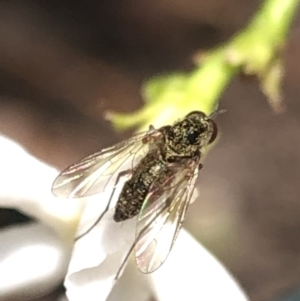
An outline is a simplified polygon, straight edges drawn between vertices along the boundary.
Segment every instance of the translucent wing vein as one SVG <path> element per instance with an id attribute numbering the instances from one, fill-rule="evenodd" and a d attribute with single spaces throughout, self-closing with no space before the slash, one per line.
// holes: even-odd
<path id="1" fill-rule="evenodd" d="M 84 158 L 66 169 L 57 177 L 53 185 L 52 190 L 55 195 L 59 197 L 65 197 L 72 198 L 89 196 L 103 191 L 108 188 L 111 188 L 115 186 L 118 178 L 122 172 L 131 172 L 132 170 L 140 160 L 149 151 L 149 145 L 142 139 L 150 135 L 151 135 L 153 131 L 149 131 L 148 133 L 142 133 L 135 136 L 114 146 Z"/>
<path id="2" fill-rule="evenodd" d="M 183 222 L 194 188 L 198 173 L 198 163 L 194 163 L 190 168 L 183 168 L 166 181 L 168 181 L 167 185 L 155 184 L 152 188 L 139 215 L 136 237 L 135 251 L 136 261 L 140 270 L 145 273 L 151 273 L 161 266 L 166 259 L 176 239 Z"/>

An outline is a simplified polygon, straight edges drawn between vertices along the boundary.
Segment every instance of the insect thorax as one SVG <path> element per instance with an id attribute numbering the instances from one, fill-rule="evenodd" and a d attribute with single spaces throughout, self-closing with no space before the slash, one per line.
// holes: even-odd
<path id="1" fill-rule="evenodd" d="M 166 161 L 178 161 L 184 158 L 193 158 L 201 154 L 201 148 L 208 144 L 213 132 L 213 127 L 210 119 L 208 119 L 204 114 L 193 113 L 195 114 L 190 114 L 182 120 L 169 127 L 165 131 L 165 142 L 162 148 L 162 152 L 163 156 Z"/>

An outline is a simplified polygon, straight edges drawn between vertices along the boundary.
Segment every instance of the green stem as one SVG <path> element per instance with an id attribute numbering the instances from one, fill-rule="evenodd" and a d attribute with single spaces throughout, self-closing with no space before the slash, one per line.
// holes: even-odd
<path id="1" fill-rule="evenodd" d="M 255 75 L 259 79 L 262 90 L 268 98 L 274 109 L 279 108 L 282 97 L 280 87 L 283 71 L 283 66 L 280 56 L 280 51 L 285 44 L 286 38 L 300 0 L 266 0 L 246 28 L 238 33 L 230 40 L 219 48 L 208 52 L 192 72 L 185 74 L 175 74 L 150 80 L 145 87 L 144 94 L 147 101 L 144 108 L 131 114 L 110 113 L 109 117 L 117 130 L 133 127 L 139 127 L 139 130 L 146 130 L 150 123 L 157 127 L 168 124 L 194 110 L 199 110 L 209 114 L 217 108 L 220 96 L 234 76 L 239 72 Z"/>
<path id="2" fill-rule="evenodd" d="M 253 19 L 252 25 L 258 32 L 264 28 L 268 26 L 268 30 L 271 34 L 269 36 L 279 43 L 284 41 L 285 39 L 299 4 L 299 0 L 266 0 L 263 5 L 261 9 Z"/>

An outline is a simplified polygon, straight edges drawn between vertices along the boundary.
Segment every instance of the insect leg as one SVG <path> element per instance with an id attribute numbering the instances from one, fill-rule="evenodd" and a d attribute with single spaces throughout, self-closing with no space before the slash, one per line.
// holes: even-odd
<path id="1" fill-rule="evenodd" d="M 75 238 L 75 242 L 77 241 L 86 235 L 100 222 L 103 217 L 107 212 L 110 208 L 110 205 L 112 200 L 115 193 L 116 188 L 121 178 L 122 177 L 126 175 L 131 173 L 131 170 L 126 170 L 124 171 L 119 173 L 114 186 L 113 191 L 107 203 L 107 205 L 104 210 L 94 223 L 84 232 Z"/>
<path id="2" fill-rule="evenodd" d="M 137 242 L 136 238 L 135 240 L 130 248 L 120 266 L 120 267 L 117 272 L 114 279 L 117 280 L 119 278 L 123 271 L 126 263 L 127 263 L 128 260 L 130 255 L 132 252 Z"/>

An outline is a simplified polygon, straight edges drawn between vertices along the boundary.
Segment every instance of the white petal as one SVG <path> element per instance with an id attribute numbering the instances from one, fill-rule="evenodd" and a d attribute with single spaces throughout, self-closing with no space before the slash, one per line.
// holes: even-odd
<path id="1" fill-rule="evenodd" d="M 75 200 L 62 200 L 54 197 L 51 192 L 51 185 L 58 172 L 53 168 L 33 157 L 15 142 L 0 136 L 0 146 L 1 150 L 0 163 L 1 168 L 0 177 L 0 205 L 12 208 L 16 208 L 43 221 L 65 235 L 70 242 L 72 241 L 83 206 L 83 204 Z M 182 231 L 168 259 L 160 269 L 151 275 L 141 276 L 150 279 L 156 295 L 158 299 L 163 301 L 172 300 L 220 300 L 243 301 L 248 299 L 238 285 L 221 264 L 189 235 Z M 114 277 L 119 268 L 133 241 L 135 232 L 135 219 L 122 223 L 116 223 L 112 221 L 113 209 L 106 216 L 90 233 L 76 242 L 71 263 L 65 283 L 70 301 L 83 300 L 106 300 L 114 284 Z M 87 228 L 103 209 L 110 192 L 89 198 L 79 232 Z"/>
<path id="2" fill-rule="evenodd" d="M 54 231 L 38 223 L 12 227 L 0 231 L 0 300 L 20 300 L 31 299 L 48 294 L 61 283 L 65 275 L 70 255 L 70 251 L 62 242 Z"/>
<path id="3" fill-rule="evenodd" d="M 147 301 L 152 300 L 152 292 L 148 282 L 146 278 L 138 269 L 135 261 L 132 256 L 122 276 L 117 282 L 107 300 L 108 301 L 131 301 L 135 300 L 142 301 Z"/>
<path id="4" fill-rule="evenodd" d="M 158 270 L 151 274 L 145 277 L 148 277 L 158 300 L 165 301 L 199 300 L 212 301 L 226 300 L 235 301 L 246 301 L 248 298 L 234 279 L 219 261 L 196 241 L 192 236 L 182 229 L 178 238 L 166 262 Z"/>
<path id="5" fill-rule="evenodd" d="M 0 144 L 1 152 L 0 163 L 1 167 L 0 176 L 1 187 L 0 192 L 0 206 L 18 209 L 31 216 L 37 218 L 57 230 L 65 239 L 66 246 L 73 243 L 76 229 L 85 203 L 75 200 L 64 200 L 54 197 L 51 192 L 51 187 L 58 171 L 32 156 L 18 144 L 8 138 L 0 136 Z M 110 214 L 87 235 L 76 243 L 68 274 L 65 282 L 69 300 L 83 300 L 87 296 L 91 296 L 90 300 L 105 300 L 115 283 L 114 278 L 134 238 L 134 221 L 122 224 L 113 222 Z M 81 233 L 82 229 L 86 229 L 101 212 L 106 204 L 108 196 L 112 192 L 108 192 L 107 197 L 104 193 L 88 199 L 86 208 L 79 231 Z"/>
<path id="6" fill-rule="evenodd" d="M 115 223 L 112 218 L 113 210 L 110 210 L 105 216 L 89 233 L 78 240 L 74 246 L 73 253 L 65 283 L 67 290 L 67 295 L 70 301 L 82 300 L 87 298 L 91 301 L 95 300 L 99 301 L 106 300 L 115 283 L 114 279 L 129 249 L 133 242 L 135 231 L 136 220 L 128 221 L 124 223 Z M 86 209 L 93 208 L 93 212 L 98 214 L 92 218 L 87 218 L 85 213 L 77 234 L 81 234 L 82 229 L 86 228 L 87 220 L 94 221 L 100 214 L 103 210 L 103 203 L 105 205 L 110 194 L 104 193 L 92 198 L 87 202 Z M 86 225 L 83 227 L 82 224 Z"/>
<path id="7" fill-rule="evenodd" d="M 4 136 L 0 136 L 0 150 L 1 148 L 0 164 L 1 168 L 0 173 L 0 206 L 4 207 L 15 208 L 50 225 L 63 234 L 67 234 L 74 235 L 79 219 L 82 206 L 81 202 L 74 200 L 64 200 L 56 198 L 52 195 L 51 188 L 53 182 L 58 173 L 57 170 L 32 156 L 14 141 Z"/>
<path id="8" fill-rule="evenodd" d="M 115 209 L 111 209 L 105 216 L 91 231 L 76 242 L 71 262 L 65 284 L 69 300 L 74 301 L 86 299 L 99 301 L 106 300 L 115 283 L 114 278 L 134 239 L 136 223 L 135 219 L 130 220 L 123 223 L 114 223 L 112 216 Z M 152 276 L 141 274 L 135 265 L 134 273 L 138 275 L 131 280 L 140 279 L 134 284 L 139 285 L 146 279 L 153 278 L 152 284 L 159 300 L 184 300 L 189 293 L 197 299 L 204 296 L 206 300 L 219 300 L 223 295 L 232 297 L 232 301 L 243 301 L 247 299 L 236 283 L 220 263 L 187 234 L 183 233 L 179 238 L 166 263 Z M 111 192 L 106 192 L 90 198 L 87 202 L 79 230 L 78 235 L 90 227 L 104 209 Z M 124 286 L 140 295 L 140 292 L 133 283 L 129 284 L 128 279 L 132 278 L 125 275 L 126 279 Z M 116 296 L 120 295 L 121 286 L 109 297 L 118 300 Z M 204 289 L 199 291 L 199 281 L 203 283 Z M 149 296 L 149 288 L 144 290 L 144 296 Z M 222 292 L 217 293 L 215 288 L 219 286 Z M 123 297 L 130 300 L 130 292 Z M 197 279 L 190 280 L 191 276 Z M 225 285 L 227 291 L 223 291 Z M 181 262 L 178 267 L 177 261 Z M 196 271 L 199 274 L 193 275 Z"/>

